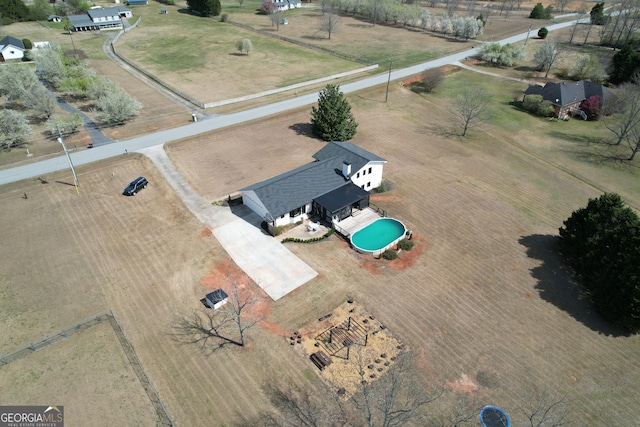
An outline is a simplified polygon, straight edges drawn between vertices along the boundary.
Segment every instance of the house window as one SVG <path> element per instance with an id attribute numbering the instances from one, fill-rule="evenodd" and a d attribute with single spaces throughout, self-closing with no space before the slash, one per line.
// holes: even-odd
<path id="1" fill-rule="evenodd" d="M 360 176 L 360 172 L 358 172 L 356 176 L 358 179 Z"/>
<path id="2" fill-rule="evenodd" d="M 369 167 L 368 172 L 370 175 L 372 172 L 372 167 Z"/>
<path id="3" fill-rule="evenodd" d="M 297 216 L 301 214 L 302 212 L 302 207 L 300 207 L 295 209 L 291 211 L 290 210 L 289 216 L 292 218 Z"/>
<path id="4" fill-rule="evenodd" d="M 366 175 L 367 171 L 366 173 L 366 169 L 364 170 L 363 171 L 363 176 Z"/>
<path id="5" fill-rule="evenodd" d="M 368 182 L 367 184 L 367 188 L 371 187 L 371 182 Z"/>
<path id="6" fill-rule="evenodd" d="M 362 189 L 365 189 L 365 185 L 363 183 L 361 186 Z"/>

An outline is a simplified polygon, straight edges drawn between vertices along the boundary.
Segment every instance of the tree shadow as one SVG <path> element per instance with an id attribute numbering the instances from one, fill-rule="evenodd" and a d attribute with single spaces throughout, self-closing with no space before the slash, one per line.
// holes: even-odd
<path id="1" fill-rule="evenodd" d="M 296 133 L 296 135 L 306 136 L 310 138 L 317 139 L 319 139 L 313 132 L 311 123 L 296 123 L 288 127 L 292 130 Z"/>
<path id="2" fill-rule="evenodd" d="M 557 249 L 558 237 L 551 235 L 534 234 L 520 238 L 518 243 L 527 248 L 527 254 L 530 258 L 542 261 L 540 266 L 531 269 L 531 274 L 537 281 L 536 288 L 541 298 L 569 314 L 575 319 L 594 331 L 607 336 L 629 336 L 624 331 L 609 322 L 597 312 L 586 290 L 575 279 L 571 271 L 564 265 Z"/>
<path id="3" fill-rule="evenodd" d="M 565 140 L 576 145 L 574 149 L 565 149 L 561 151 L 581 161 L 591 163 L 599 166 L 604 165 L 621 170 L 634 171 L 640 167 L 638 164 L 628 160 L 628 156 L 625 146 L 618 146 L 600 138 L 589 135 L 578 135 L 556 131 L 552 131 L 549 135 L 559 139 Z"/>

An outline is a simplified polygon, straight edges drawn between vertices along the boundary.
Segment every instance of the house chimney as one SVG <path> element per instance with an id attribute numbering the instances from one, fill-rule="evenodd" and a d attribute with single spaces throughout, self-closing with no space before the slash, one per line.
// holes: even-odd
<path id="1" fill-rule="evenodd" d="M 351 165 L 349 162 L 345 161 L 344 160 L 342 167 L 342 173 L 344 177 L 348 179 L 350 178 L 351 170 Z"/>

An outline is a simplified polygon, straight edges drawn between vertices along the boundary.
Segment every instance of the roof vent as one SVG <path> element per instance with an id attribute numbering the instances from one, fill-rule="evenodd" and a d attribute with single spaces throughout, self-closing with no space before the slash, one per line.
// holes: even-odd
<path id="1" fill-rule="evenodd" d="M 350 178 L 351 170 L 351 165 L 349 162 L 345 161 L 344 161 L 342 165 L 342 173 L 344 177 L 348 179 Z"/>

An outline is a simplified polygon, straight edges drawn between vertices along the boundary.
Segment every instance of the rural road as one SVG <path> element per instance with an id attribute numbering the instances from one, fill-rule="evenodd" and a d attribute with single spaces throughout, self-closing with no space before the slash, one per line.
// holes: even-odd
<path id="1" fill-rule="evenodd" d="M 77 166 L 101 160 L 120 155 L 127 151 L 137 151 L 176 140 L 193 136 L 275 114 L 315 103 L 318 98 L 318 93 L 312 93 L 267 105 L 231 114 L 216 116 L 206 120 L 138 137 L 77 152 L 71 153 L 72 162 Z M 0 170 L 0 185 L 35 177 L 67 168 L 69 164 L 63 156 L 53 158 L 16 167 Z M 392 71 L 390 76 L 391 80 L 397 80 L 421 73 L 425 69 L 438 67 L 460 61 L 479 52 L 479 48 L 474 48 L 467 51 L 461 52 L 413 66 Z M 342 92 L 347 93 L 355 92 L 371 87 L 387 83 L 388 73 L 382 74 L 344 85 L 340 87 Z M 513 43 L 526 39 L 528 32 L 500 40 L 499 44 Z M 576 22 L 571 21 L 552 25 L 547 27 L 551 31 L 569 27 Z M 531 29 L 529 34 L 537 34 L 538 29 Z"/>

